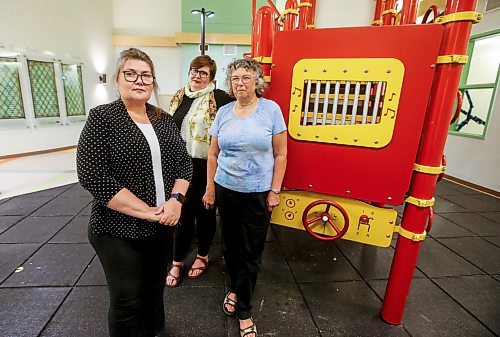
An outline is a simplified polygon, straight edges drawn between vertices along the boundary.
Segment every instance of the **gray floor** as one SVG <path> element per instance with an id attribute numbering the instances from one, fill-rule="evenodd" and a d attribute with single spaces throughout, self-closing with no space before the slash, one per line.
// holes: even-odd
<path id="1" fill-rule="evenodd" d="M 334 243 L 319 242 L 301 231 L 274 226 L 269 234 L 254 302 L 254 315 L 261 336 L 441 336 L 499 336 L 500 329 L 500 200 L 465 188 L 444 180 L 436 189 L 435 222 L 429 238 L 423 243 L 402 325 L 390 326 L 378 318 L 394 248 L 373 247 L 341 240 Z M 79 185 L 75 184 L 0 201 L 0 337 L 53 336 L 106 336 L 107 291 L 101 266 L 86 236 L 91 198 Z M 180 287 L 165 291 L 168 336 L 238 336 L 237 322 L 224 316 L 220 308 L 227 281 L 222 259 L 220 237 L 218 233 L 212 251 L 212 261 L 205 276 L 197 280 L 184 279 Z M 192 252 L 187 262 L 194 258 Z"/>

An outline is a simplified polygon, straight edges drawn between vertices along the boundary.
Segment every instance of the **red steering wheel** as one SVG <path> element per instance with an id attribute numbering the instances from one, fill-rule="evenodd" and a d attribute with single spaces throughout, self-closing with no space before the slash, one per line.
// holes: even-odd
<path id="1" fill-rule="evenodd" d="M 349 218 L 344 208 L 336 202 L 327 200 L 317 200 L 308 205 L 303 211 L 302 222 L 305 229 L 308 233 L 319 240 L 328 241 L 332 241 L 340 239 L 347 232 L 349 225 Z M 340 228 L 335 224 L 332 216 L 329 211 L 331 207 L 338 209 L 341 213 L 344 219 L 344 225 Z M 328 224 L 337 234 L 333 236 L 317 233 L 313 231 L 313 227 L 322 226 L 326 229 Z M 314 207 L 319 205 L 325 205 L 325 210 L 321 212 L 321 214 L 308 219 L 309 211 Z M 317 211 L 313 212 L 317 214 Z"/>

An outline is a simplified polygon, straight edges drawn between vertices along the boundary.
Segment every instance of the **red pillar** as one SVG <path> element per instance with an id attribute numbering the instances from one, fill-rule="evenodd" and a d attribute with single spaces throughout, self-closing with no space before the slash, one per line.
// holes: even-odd
<path id="1" fill-rule="evenodd" d="M 288 30 L 294 30 L 298 15 L 298 9 L 297 11 L 298 5 L 297 0 L 287 0 L 285 6 L 285 11 L 283 12 L 284 20 L 284 26 L 283 30 L 287 31 Z"/>
<path id="2" fill-rule="evenodd" d="M 414 24 L 416 23 L 418 8 L 419 1 L 417 0 L 407 0 L 402 3 L 404 4 L 403 5 L 401 11 L 401 18 L 400 23 L 401 25 L 406 24 Z"/>
<path id="3" fill-rule="evenodd" d="M 376 4 L 374 14 L 374 20 L 372 24 L 374 26 L 380 26 L 382 22 L 381 19 L 381 14 L 384 7 L 382 0 L 376 0 Z"/>
<path id="4" fill-rule="evenodd" d="M 396 19 L 396 14 L 395 10 L 396 4 L 396 0 L 386 0 L 385 3 L 384 9 L 382 12 L 382 25 L 395 25 Z"/>
<path id="5" fill-rule="evenodd" d="M 440 166 L 459 82 L 462 68 L 462 63 L 444 63 L 437 65 L 419 150 L 417 156 L 416 163 L 427 166 L 436 167 Z M 391 324 L 397 324 L 401 322 L 405 306 L 422 241 L 415 242 L 399 235 L 381 312 L 382 319 Z M 444 33 L 440 51 L 440 55 L 465 55 L 470 35 L 472 21 L 456 21 L 444 24 Z M 401 225 L 405 229 L 415 234 L 424 233 L 429 215 L 429 207 L 420 207 L 406 202 Z M 419 199 L 428 200 L 433 198 L 437 175 L 414 171 L 408 195 Z M 446 5 L 445 14 L 475 10 L 477 0 L 448 0 Z"/>

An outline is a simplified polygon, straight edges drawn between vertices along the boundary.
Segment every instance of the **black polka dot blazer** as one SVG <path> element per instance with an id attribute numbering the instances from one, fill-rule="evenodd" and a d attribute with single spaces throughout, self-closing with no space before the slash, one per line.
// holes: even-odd
<path id="1" fill-rule="evenodd" d="M 120 99 L 110 103 L 91 109 L 86 123 L 80 136 L 77 152 L 77 171 L 79 180 L 82 186 L 91 193 L 94 198 L 90 220 L 90 227 L 92 232 L 98 234 L 105 233 L 124 238 L 143 238 L 153 234 L 158 230 L 161 224 L 148 222 L 110 209 L 106 206 L 116 193 L 125 187 L 150 206 L 156 206 L 156 194 L 151 153 L 146 138 L 130 117 L 122 100 Z M 192 163 L 180 134 L 171 116 L 165 113 L 159 118 L 149 104 L 147 112 L 160 144 L 161 160 L 166 198 L 170 195 L 175 179 L 184 179 L 190 181 L 192 174 Z"/>

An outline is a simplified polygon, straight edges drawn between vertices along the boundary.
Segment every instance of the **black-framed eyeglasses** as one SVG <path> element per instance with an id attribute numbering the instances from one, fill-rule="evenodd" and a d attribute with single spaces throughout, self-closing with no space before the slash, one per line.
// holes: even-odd
<path id="1" fill-rule="evenodd" d="M 151 74 L 139 74 L 133 71 L 124 71 L 122 72 L 124 75 L 124 79 L 128 82 L 136 82 L 139 78 L 140 77 L 142 82 L 146 85 L 150 85 L 154 83 L 155 77 Z"/>
<path id="2" fill-rule="evenodd" d="M 190 75 L 194 77 L 198 75 L 201 77 L 199 78 L 206 78 L 210 74 L 205 71 L 196 69 L 192 68 L 194 69 L 190 69 Z"/>

